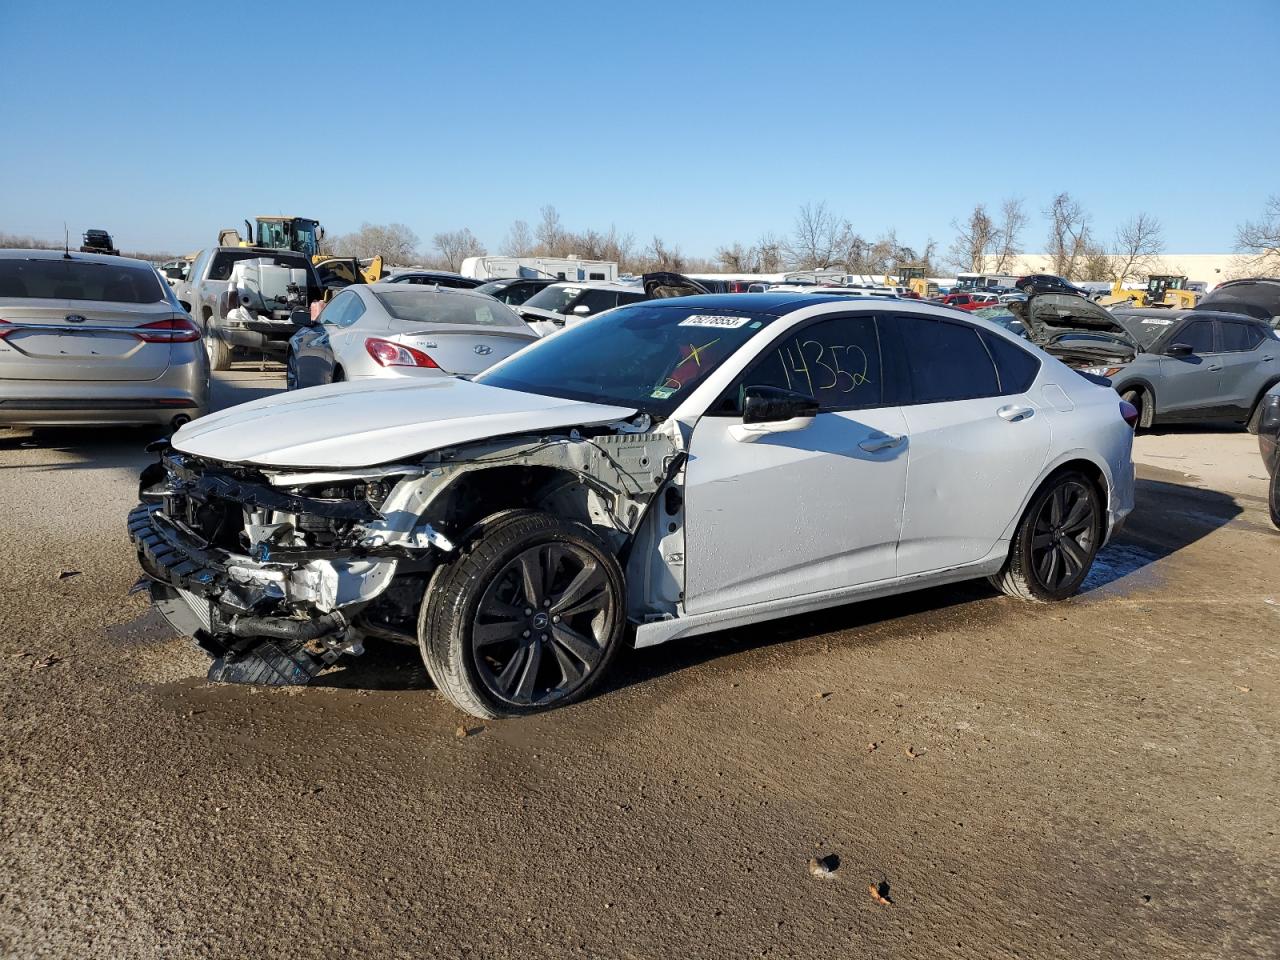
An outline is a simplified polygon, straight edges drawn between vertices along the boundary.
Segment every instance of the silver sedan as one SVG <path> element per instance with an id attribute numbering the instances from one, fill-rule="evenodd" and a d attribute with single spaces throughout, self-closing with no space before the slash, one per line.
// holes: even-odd
<path id="1" fill-rule="evenodd" d="M 492 297 L 471 290 L 397 283 L 350 285 L 326 305 L 316 321 L 293 336 L 287 358 L 287 385 L 293 389 L 346 380 L 386 379 L 407 377 L 424 378 L 475 375 L 540 338 L 511 308 Z"/>
<path id="2" fill-rule="evenodd" d="M 180 425 L 207 412 L 209 371 L 199 332 L 154 267 L 144 261 L 115 256 L 43 250 L 0 250 L 0 426 L 142 425 Z"/>

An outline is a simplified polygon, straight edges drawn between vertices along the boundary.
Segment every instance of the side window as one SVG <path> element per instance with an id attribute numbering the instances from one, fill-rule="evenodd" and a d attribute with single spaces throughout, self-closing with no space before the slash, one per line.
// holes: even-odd
<path id="1" fill-rule="evenodd" d="M 231 254 L 225 252 L 221 252 L 214 255 L 210 269 L 208 279 L 216 281 L 224 281 L 230 279 L 232 265 L 235 261 Z"/>
<path id="2" fill-rule="evenodd" d="M 1025 392 L 1031 385 L 1040 370 L 1041 362 L 1037 357 L 1001 336 L 986 330 L 980 330 L 979 336 L 995 363 L 999 382 L 1000 394 L 1005 395 Z"/>
<path id="3" fill-rule="evenodd" d="M 350 296 L 351 305 L 344 312 L 341 319 L 341 326 L 345 328 L 350 326 L 356 322 L 366 311 L 366 306 L 363 300 L 357 295 L 353 293 Z"/>
<path id="4" fill-rule="evenodd" d="M 618 305 L 625 305 L 642 301 L 646 299 L 645 295 L 640 293 L 631 293 L 623 292 L 618 294 Z"/>
<path id="5" fill-rule="evenodd" d="M 610 309 L 618 305 L 618 295 L 615 291 L 590 289 L 585 291 L 578 300 L 575 307 L 584 305 L 588 307 L 592 315 Z"/>
<path id="6" fill-rule="evenodd" d="M 893 317 L 891 321 L 901 342 L 911 390 L 910 403 L 923 404 L 1000 395 L 1001 391 L 995 365 L 976 328 L 963 323 L 906 314 Z"/>
<path id="7" fill-rule="evenodd" d="M 1214 352 L 1213 337 L 1213 325 L 1211 321 L 1205 320 L 1197 320 L 1183 326 L 1172 338 L 1171 343 L 1182 343 L 1188 345 L 1195 354 L 1206 354 Z"/>
<path id="8" fill-rule="evenodd" d="M 195 282 L 201 279 L 204 266 L 209 256 L 208 251 L 201 251 L 188 270 L 187 275 L 187 279 L 191 282 Z"/>
<path id="9" fill-rule="evenodd" d="M 1262 342 L 1263 336 L 1262 331 L 1250 324 L 1232 321 L 1220 321 L 1220 329 L 1223 352 L 1241 352 L 1253 350 Z"/>
<path id="10" fill-rule="evenodd" d="M 823 411 L 838 411 L 880 406 L 885 398 L 881 352 L 876 318 L 870 315 L 836 317 L 821 320 L 787 336 L 765 351 L 742 376 L 726 398 L 725 412 L 740 413 L 743 388 L 749 386 L 772 386 L 814 396 Z"/>
<path id="11" fill-rule="evenodd" d="M 325 306 L 320 315 L 319 320 L 322 325 L 336 327 L 342 327 L 347 325 L 346 314 L 351 311 L 357 298 L 354 293 L 344 292 L 339 294 Z"/>

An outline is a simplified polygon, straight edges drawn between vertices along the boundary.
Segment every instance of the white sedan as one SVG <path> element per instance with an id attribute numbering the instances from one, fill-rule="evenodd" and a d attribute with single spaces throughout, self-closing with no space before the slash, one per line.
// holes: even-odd
<path id="1" fill-rule="evenodd" d="M 325 306 L 318 319 L 292 337 L 286 357 L 286 380 L 289 390 L 345 380 L 474 375 L 538 339 L 538 335 L 511 308 L 490 296 L 465 289 L 396 283 L 354 284 L 341 291 Z"/>
<path id="2" fill-rule="evenodd" d="M 214 679 L 304 682 L 329 663 L 379 638 L 418 644 L 437 689 L 462 709 L 481 717 L 515 716 L 570 702 L 596 688 L 622 644 L 645 645 L 938 584 L 986 576 L 1003 592 L 1038 602 L 1065 599 L 1081 587 L 1096 554 L 1133 508 L 1132 408 L 1104 387 L 994 324 L 924 303 L 787 293 L 652 300 L 618 308 L 536 344 L 475 378 L 404 382 L 373 391 L 345 383 L 251 402 L 188 424 L 143 479 L 143 500 L 128 524 L 157 607 L 215 657 Z"/>

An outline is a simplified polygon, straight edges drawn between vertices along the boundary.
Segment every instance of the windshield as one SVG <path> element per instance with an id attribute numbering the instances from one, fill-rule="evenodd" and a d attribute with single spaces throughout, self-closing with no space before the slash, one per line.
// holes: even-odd
<path id="1" fill-rule="evenodd" d="M 1134 338 L 1144 350 L 1149 350 L 1156 340 L 1174 324 L 1176 318 L 1161 316 L 1156 317 L 1120 314 L 1116 314 L 1115 318 L 1128 334 Z"/>
<path id="2" fill-rule="evenodd" d="M 166 299 L 163 287 L 167 288 L 150 265 L 132 264 L 126 261 L 107 262 L 58 258 L 54 259 L 0 259 L 0 297 L 13 297 L 129 303 L 139 304 L 160 302 Z"/>
<path id="3" fill-rule="evenodd" d="M 582 287 L 552 285 L 536 293 L 525 302 L 524 306 L 560 313 L 565 313 L 573 302 L 583 291 Z"/>
<path id="4" fill-rule="evenodd" d="M 504 305 L 490 299 L 466 295 L 442 293 L 411 287 L 401 290 L 376 291 L 375 296 L 392 317 L 403 321 L 424 323 L 517 328 L 528 332 L 528 326 L 512 311 Z"/>
<path id="5" fill-rule="evenodd" d="M 476 380 L 496 387 L 556 397 L 637 408 L 658 416 L 668 416 L 697 384 L 772 320 L 772 316 L 714 308 L 718 313 L 701 312 L 684 305 L 666 306 L 646 302 L 613 310 L 576 327 L 571 327 L 480 375 Z"/>

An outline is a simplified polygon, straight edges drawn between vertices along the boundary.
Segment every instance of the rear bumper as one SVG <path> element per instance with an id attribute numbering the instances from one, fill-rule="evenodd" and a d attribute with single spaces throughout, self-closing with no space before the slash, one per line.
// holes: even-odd
<path id="1" fill-rule="evenodd" d="M 194 390 L 164 385 L 160 382 L 74 383 L 19 381 L 0 381 L 0 425 L 36 427 L 84 426 L 94 425 L 127 426 L 172 425 L 177 418 L 183 421 L 198 418 L 208 412 L 207 389 Z"/>

